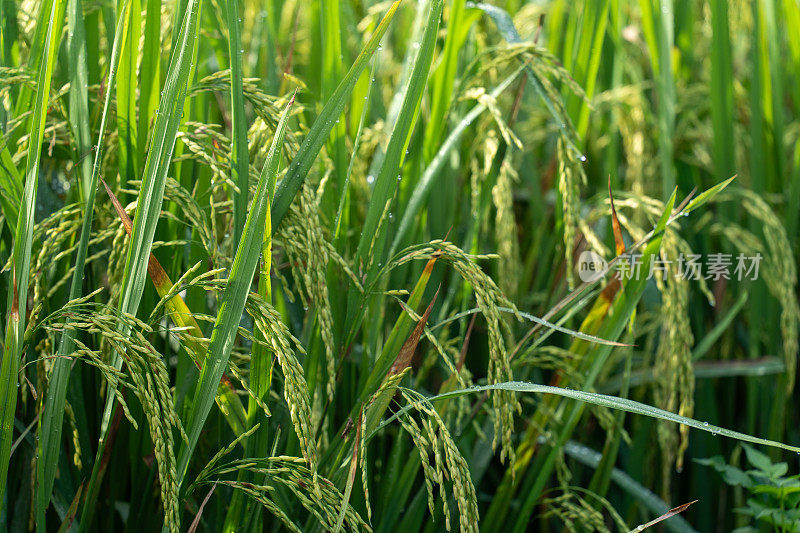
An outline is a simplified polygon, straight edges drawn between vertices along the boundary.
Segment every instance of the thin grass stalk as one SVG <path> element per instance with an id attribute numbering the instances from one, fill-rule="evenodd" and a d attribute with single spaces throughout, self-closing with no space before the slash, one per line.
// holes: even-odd
<path id="1" fill-rule="evenodd" d="M 129 9 L 125 10 L 128 16 L 123 29 L 124 38 L 118 68 L 118 77 L 116 87 L 116 107 L 119 171 L 121 183 L 125 184 L 139 175 L 140 164 L 139 157 L 137 123 L 137 65 L 138 61 L 141 29 L 141 0 L 127 0 L 131 4 Z"/>
<path id="2" fill-rule="evenodd" d="M 80 199 L 86 203 L 90 193 L 92 167 L 90 157 L 83 157 L 89 152 L 91 143 L 90 124 L 90 117 L 88 107 L 88 79 L 86 53 L 86 32 L 84 23 L 83 4 L 77 0 L 69 0 L 67 5 L 69 72 L 70 83 L 69 98 L 69 122 L 76 142 L 74 152 L 74 160 L 78 169 L 78 183 L 80 187 Z"/>
<path id="3" fill-rule="evenodd" d="M 244 105 L 242 62 L 243 49 L 241 39 L 241 18 L 239 12 L 239 0 L 225 0 L 225 15 L 228 32 L 228 49 L 230 64 L 231 88 L 231 119 L 232 139 L 231 162 L 232 180 L 239 190 L 233 192 L 233 220 L 234 248 L 238 245 L 243 230 L 246 217 L 246 209 L 249 193 L 249 158 L 246 121 Z"/>
<path id="4" fill-rule="evenodd" d="M 37 463 L 37 477 L 38 481 L 36 505 L 37 528 L 42 532 L 45 527 L 45 513 L 49 504 L 56 473 L 63 423 L 64 408 L 72 361 L 66 357 L 74 351 L 76 330 L 69 327 L 70 318 L 61 336 L 51 376 L 43 413 L 40 419 L 39 435 L 40 459 Z M 89 184 L 86 188 L 86 202 L 81 230 L 80 242 L 75 257 L 75 265 L 70 287 L 69 300 L 75 300 L 81 296 L 92 223 L 95 199 L 103 155 L 104 139 L 110 113 L 111 95 L 115 82 L 123 33 L 122 29 L 130 3 L 124 2 L 118 21 L 109 66 L 104 104 Z M 77 6 L 71 5 L 71 10 Z"/>
<path id="5" fill-rule="evenodd" d="M 24 193 L 13 244 L 12 261 L 12 270 L 9 277 L 7 300 L 7 323 L 5 335 L 5 347 L 0 365 L 0 450 L 0 502 L 5 501 L 5 496 L 18 388 L 18 372 L 24 344 L 23 337 L 26 327 L 28 292 L 35 210 L 40 167 L 40 157 L 52 76 L 63 28 L 58 24 L 63 18 L 67 0 L 57 0 L 52 3 L 46 35 L 43 59 L 37 75 L 37 86 L 29 139 Z"/>

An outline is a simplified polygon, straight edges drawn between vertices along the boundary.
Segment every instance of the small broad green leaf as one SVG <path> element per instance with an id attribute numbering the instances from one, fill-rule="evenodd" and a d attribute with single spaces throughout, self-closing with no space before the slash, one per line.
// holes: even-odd
<path id="1" fill-rule="evenodd" d="M 734 176 L 710 188 L 697 196 L 687 205 L 683 211 L 685 215 L 700 207 L 712 199 L 716 195 L 728 186 L 738 176 Z"/>

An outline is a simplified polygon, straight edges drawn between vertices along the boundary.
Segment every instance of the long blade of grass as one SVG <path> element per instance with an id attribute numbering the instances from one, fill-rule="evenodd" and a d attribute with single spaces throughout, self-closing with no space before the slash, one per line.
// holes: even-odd
<path id="1" fill-rule="evenodd" d="M 192 60 L 193 47 L 197 32 L 197 15 L 200 0 L 189 0 L 181 26 L 177 47 L 172 56 L 167 78 L 158 109 L 151 146 L 145 165 L 129 247 L 127 253 L 119 308 L 122 313 L 135 315 L 148 277 L 147 268 L 152 243 L 161 209 L 166 178 L 175 144 L 177 131 L 180 126 Z M 110 409 L 114 401 L 114 395 L 109 395 L 103 418 L 103 428 L 107 427 L 110 417 Z M 112 364 L 119 369 L 121 362 L 121 355 L 115 354 Z"/>
<path id="2" fill-rule="evenodd" d="M 10 67 L 16 66 L 15 55 L 15 46 L 17 43 L 19 33 L 17 15 L 17 6 L 15 2 L 8 1 L 0 2 L 0 65 Z"/>
<path id="3" fill-rule="evenodd" d="M 44 411 L 40 421 L 39 435 L 40 459 L 37 463 L 37 477 L 38 481 L 36 507 L 37 524 L 41 531 L 45 526 L 45 514 L 53 488 L 58 460 L 58 452 L 61 442 L 65 400 L 72 362 L 66 357 L 74 351 L 76 331 L 68 326 L 69 319 L 60 339 L 58 349 L 49 383 L 47 398 L 44 404 Z M 121 45 L 122 28 L 130 3 L 124 2 L 117 25 L 108 72 L 105 98 L 89 184 L 85 188 L 85 206 L 79 245 L 75 257 L 75 267 L 70 285 L 69 300 L 73 300 L 81 296 L 84 272 L 91 230 L 96 192 L 103 155 L 104 139 L 110 113 L 111 95 L 114 87 Z M 80 3 L 71 0 L 69 5 L 72 16 L 74 9 L 80 9 Z"/>
<path id="4" fill-rule="evenodd" d="M 53 8 L 57 2 L 53 0 L 45 0 L 39 5 L 33 37 L 30 46 L 27 68 L 31 73 L 38 73 L 47 58 L 47 40 L 50 35 L 50 24 L 55 22 L 56 27 L 62 28 L 65 9 L 61 9 L 56 13 L 59 17 L 56 21 L 52 20 Z M 14 107 L 14 116 L 18 117 L 31 109 L 35 102 L 36 89 L 30 86 L 22 86 L 19 92 L 18 98 Z M 16 143 L 23 132 L 22 128 L 14 132 L 9 141 L 12 146 Z"/>
<path id="5" fill-rule="evenodd" d="M 334 219 L 333 230 L 334 240 L 338 240 L 342 226 L 342 217 L 348 196 L 348 190 L 354 164 L 358 156 L 362 138 L 362 133 L 366 120 L 367 114 L 370 108 L 369 103 L 369 98 L 372 92 L 377 55 L 375 56 L 369 73 L 364 104 L 358 126 L 355 135 L 352 153 L 348 166 L 346 176 L 343 184 L 336 215 Z"/>
<path id="6" fill-rule="evenodd" d="M 17 397 L 18 372 L 23 346 L 23 335 L 26 328 L 26 315 L 34 222 L 39 175 L 41 150 L 53 71 L 63 29 L 59 24 L 64 15 L 67 0 L 57 0 L 52 3 L 46 35 L 43 60 L 38 72 L 36 93 L 29 139 L 24 192 L 13 244 L 12 266 L 7 295 L 7 324 L 5 336 L 5 347 L 0 364 L 0 502 L 4 502 Z"/>
<path id="7" fill-rule="evenodd" d="M 90 128 L 90 117 L 88 107 L 88 82 L 85 27 L 82 3 L 77 0 L 69 0 L 67 5 L 69 70 L 70 85 L 69 96 L 69 120 L 76 142 L 74 153 L 76 157 L 89 152 L 91 143 Z M 87 157 L 83 157 L 77 167 L 82 201 L 86 202 L 91 182 L 92 161 Z"/>
<path id="8" fill-rule="evenodd" d="M 386 226 L 380 223 L 388 204 L 393 200 L 397 189 L 401 168 L 413 128 L 419 114 L 419 107 L 427 81 L 433 57 L 444 0 L 433 0 L 428 8 L 427 19 L 418 51 L 405 93 L 402 106 L 390 138 L 381 168 L 376 178 L 355 256 L 355 262 L 357 269 L 368 263 L 372 267 L 366 272 L 368 282 L 374 280 L 385 252 Z M 349 308 L 354 310 L 355 300 L 359 294 L 351 290 Z"/>
<path id="9" fill-rule="evenodd" d="M 233 195 L 233 216 L 234 246 L 238 245 L 245 224 L 247 203 L 249 195 L 249 159 L 243 88 L 242 59 L 243 50 L 241 39 L 241 19 L 239 13 L 239 0 L 226 0 L 225 5 L 225 15 L 228 32 L 228 46 L 230 66 L 231 86 L 231 120 L 232 138 L 231 161 L 232 180 L 236 185 L 238 189 Z"/>
<path id="10" fill-rule="evenodd" d="M 590 110 L 589 100 L 594 96 L 598 73 L 603 55 L 602 51 L 608 20 L 609 0 L 591 1 L 585 3 L 582 23 L 580 29 L 580 37 L 574 69 L 570 69 L 573 76 L 585 91 L 586 98 L 581 98 L 573 94 L 569 95 L 569 108 L 572 112 L 579 138 L 584 139 L 588 131 Z"/>
<path id="11" fill-rule="evenodd" d="M 124 38 L 118 66 L 118 77 L 116 87 L 116 113 L 117 121 L 119 169 L 121 182 L 125 183 L 139 175 L 139 159 L 137 121 L 137 65 L 139 54 L 139 45 L 141 30 L 141 0 L 129 0 L 131 8 L 126 10 L 127 16 L 123 30 Z"/>
<path id="12" fill-rule="evenodd" d="M 452 151 L 457 147 L 467 129 L 487 108 L 486 103 L 478 103 L 459 121 L 442 144 L 416 185 L 407 204 L 404 208 L 402 217 L 394 236 L 388 255 L 392 256 L 402 244 L 403 240 L 407 237 L 418 214 L 423 204 L 427 199 Z M 523 67 L 520 68 L 500 83 L 490 94 L 492 99 L 498 98 L 522 72 Z"/>
<path id="13" fill-rule="evenodd" d="M 144 161 L 148 134 L 158 105 L 161 80 L 161 63 L 160 59 L 161 45 L 160 33 L 161 27 L 161 2 L 157 0 L 147 0 L 144 28 L 144 35 L 139 75 L 139 109 L 137 130 L 139 137 L 137 145 L 139 152 L 136 158 L 140 161 Z"/>
<path id="14" fill-rule="evenodd" d="M 341 115 L 348 98 L 360 75 L 380 42 L 396 12 L 401 0 L 396 0 L 391 6 L 347 73 L 325 105 L 309 131 L 283 179 L 279 182 L 272 205 L 272 228 L 273 234 L 288 210 L 293 198 L 300 189 L 309 171 L 326 140 L 337 119 Z"/>
<path id="15" fill-rule="evenodd" d="M 135 315 L 148 277 L 147 268 L 154 235 L 161 209 L 167 172 L 171 162 L 177 131 L 181 122 L 197 32 L 197 18 L 200 0 L 189 0 L 180 23 L 180 32 L 172 55 L 164 89 L 161 96 L 151 143 L 145 166 L 130 243 L 127 253 L 119 306 L 120 312 Z M 116 399 L 116 394 L 108 394 L 101 421 L 100 440 L 92 473 L 87 488 L 87 496 L 81 522 L 83 528 L 92 515 L 99 483 L 102 476 L 101 459 L 105 453 L 106 439 Z M 116 353 L 112 356 L 111 365 L 119 370 L 122 363 L 121 355 Z"/>
<path id="16" fill-rule="evenodd" d="M 494 384 L 476 386 L 445 393 L 428 398 L 428 401 L 434 402 L 471 394 L 492 390 L 501 390 L 514 392 L 548 394 L 576 400 L 585 404 L 590 404 L 685 425 L 715 435 L 720 435 L 744 442 L 782 449 L 800 454 L 800 447 L 757 437 L 686 417 L 629 399 L 571 389 L 525 382 L 505 382 Z M 406 412 L 414 406 L 405 406 L 380 424 L 365 438 L 370 439 L 380 428 L 384 427 Z"/>
<path id="17" fill-rule="evenodd" d="M 656 86 L 658 98 L 658 111 L 657 115 L 659 132 L 658 143 L 663 197 L 666 198 L 675 186 L 675 175 L 673 161 L 673 143 L 675 124 L 675 111 L 676 91 L 673 71 L 672 52 L 674 44 L 673 13 L 673 0 L 640 0 L 639 4 L 642 11 L 642 28 L 649 48 L 653 71 L 656 77 Z"/>
<path id="18" fill-rule="evenodd" d="M 253 396 L 249 398 L 246 415 L 245 430 L 253 429 L 253 434 L 244 441 L 244 457 L 256 457 L 265 453 L 268 448 L 269 429 L 265 413 L 256 398 L 264 405 L 268 402 L 272 378 L 273 360 L 273 353 L 267 346 L 267 340 L 260 328 L 254 328 L 255 340 L 251 355 L 249 381 Z M 265 302 L 272 304 L 271 270 L 272 260 L 271 200 L 274 196 L 277 177 L 276 173 L 268 177 L 264 223 L 264 232 L 261 248 L 261 260 L 257 291 Z M 235 531 L 243 515 L 242 508 L 245 498 L 243 492 L 235 491 L 226 516 L 224 531 Z M 237 481 L 248 482 L 253 477 L 243 470 L 237 475 Z M 260 515 L 257 511 L 253 517 L 257 525 L 260 525 Z"/>
<path id="19" fill-rule="evenodd" d="M 465 0 L 453 0 L 450 8 L 444 47 L 439 65 L 431 77 L 431 107 L 429 121 L 424 133 L 425 137 L 423 144 L 425 159 L 429 161 L 434 155 L 434 151 L 445 128 L 447 116 L 450 107 L 457 70 L 459 53 L 465 41 L 474 18 L 470 20 L 465 18 Z"/>
<path id="20" fill-rule="evenodd" d="M 714 163 L 717 177 L 730 176 L 735 173 L 736 154 L 732 124 L 734 124 L 733 109 L 733 71 L 729 30 L 728 0 L 711 0 L 710 5 L 712 29 L 711 92 L 711 110 L 714 133 L 713 137 L 714 145 Z"/>
<path id="21" fill-rule="evenodd" d="M 190 460 L 211 407 L 217 386 L 224 370 L 227 366 L 246 301 L 262 249 L 260 245 L 265 227 L 268 201 L 268 185 L 276 176 L 279 169 L 280 155 L 288 123 L 288 118 L 294 99 L 293 97 L 281 116 L 265 163 L 258 184 L 253 202 L 250 207 L 242 238 L 238 246 L 229 278 L 217 316 L 211 338 L 208 357 L 203 366 L 198 384 L 194 402 L 191 408 L 187 427 L 188 445 L 183 446 L 178 461 L 178 481 L 182 484 Z"/>
<path id="22" fill-rule="evenodd" d="M 333 94 L 336 88 L 336 81 L 340 79 L 343 68 L 342 34 L 340 17 L 341 3 L 337 0 L 321 0 L 319 9 L 322 38 L 322 62 L 321 80 L 323 97 L 328 98 Z M 328 153 L 332 156 L 333 164 L 334 178 L 327 188 L 323 203 L 329 217 L 333 217 L 337 209 L 339 196 L 344 198 L 344 207 L 342 214 L 347 225 L 349 211 L 348 207 L 347 174 L 347 164 L 345 140 L 346 136 L 346 124 L 342 116 L 337 116 L 328 141 Z"/>
<path id="23" fill-rule="evenodd" d="M 189 0 L 177 47 L 173 54 L 156 118 L 151 146 L 145 165 L 123 279 L 120 309 L 123 313 L 135 314 L 147 279 L 146 271 L 151 246 L 162 204 L 166 176 L 175 144 L 176 134 L 182 119 L 182 114 L 188 83 L 189 72 L 192 65 L 192 52 L 197 33 L 197 16 L 200 0 Z"/>

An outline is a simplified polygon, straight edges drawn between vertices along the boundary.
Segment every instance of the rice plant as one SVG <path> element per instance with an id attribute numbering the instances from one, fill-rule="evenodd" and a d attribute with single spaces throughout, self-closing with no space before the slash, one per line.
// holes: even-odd
<path id="1" fill-rule="evenodd" d="M 0 7 L 0 284 L 3 288 L 0 375 L 0 531 L 605 531 L 798 531 L 800 420 L 795 410 L 800 319 L 797 272 L 800 201 L 800 5 L 795 1 L 564 0 L 485 2 L 459 0 L 333 1 L 1 0 Z"/>

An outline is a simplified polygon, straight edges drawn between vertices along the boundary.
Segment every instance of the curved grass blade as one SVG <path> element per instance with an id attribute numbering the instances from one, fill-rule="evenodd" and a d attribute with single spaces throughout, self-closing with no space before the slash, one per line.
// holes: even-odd
<path id="1" fill-rule="evenodd" d="M 435 47 L 439 24 L 443 7 L 443 0 L 434 0 L 430 5 L 425 28 L 397 121 L 391 135 L 380 171 L 376 178 L 358 246 L 355 260 L 358 268 L 360 261 L 366 262 L 371 251 L 380 261 L 384 253 L 386 227 L 380 227 L 380 220 L 388 202 L 394 197 L 397 187 L 399 174 L 411 133 L 419 113 L 419 107 L 428 77 Z"/>
<path id="2" fill-rule="evenodd" d="M 268 184 L 274 180 L 279 168 L 280 156 L 290 111 L 294 101 L 294 96 L 286 107 L 277 126 L 267 158 L 260 176 L 253 203 L 250 207 L 242 238 L 237 249 L 229 279 L 214 326 L 207 358 L 201 372 L 187 426 L 188 446 L 183 446 L 178 461 L 178 481 L 182 484 L 191 457 L 210 410 L 217 386 L 224 370 L 227 366 L 246 301 L 262 249 L 260 245 L 265 227 L 268 201 Z"/>
<path id="3" fill-rule="evenodd" d="M 65 357 L 75 349 L 75 330 L 68 327 L 69 318 L 61 336 L 50 379 L 43 415 L 40 419 L 39 435 L 40 459 L 37 463 L 38 482 L 36 508 L 37 523 L 42 530 L 45 526 L 45 512 L 49 504 L 54 482 L 58 460 L 58 452 L 61 441 L 64 411 L 68 383 L 72 362 Z M 108 72 L 104 105 L 98 135 L 98 140 L 89 185 L 85 187 L 86 203 L 82 224 L 80 242 L 76 253 L 75 266 L 70 287 L 69 300 L 73 300 L 81 296 L 83 277 L 92 223 L 95 198 L 103 154 L 104 138 L 110 112 L 111 96 L 116 76 L 121 44 L 122 29 L 129 3 L 124 2 L 117 25 Z M 71 8 L 74 0 L 70 0 Z"/>
<path id="4" fill-rule="evenodd" d="M 346 75 L 325 105 L 309 131 L 291 164 L 285 176 L 278 185 L 272 205 L 272 232 L 274 233 L 288 210 L 293 198 L 300 189 L 310 169 L 342 111 L 361 73 L 366 66 L 393 18 L 401 0 L 395 0 Z"/>
<path id="5" fill-rule="evenodd" d="M 485 103 L 477 103 L 454 128 L 431 161 L 416 185 L 408 202 L 403 211 L 403 215 L 397 229 L 388 255 L 392 256 L 402 244 L 403 240 L 409 233 L 419 211 L 426 200 L 451 152 L 458 144 L 469 125 L 479 117 L 487 108 Z M 490 94 L 492 99 L 498 98 L 522 72 L 523 68 L 519 69 L 500 83 Z"/>
<path id="6" fill-rule="evenodd" d="M 723 436 L 741 441 L 785 450 L 800 453 L 800 447 L 757 437 L 686 417 L 629 399 L 606 395 L 533 383 L 514 381 L 473 387 L 445 393 L 428 398 L 432 402 L 492 390 L 500 390 L 516 392 L 548 394 L 576 400 L 586 404 L 590 404 L 681 424 L 716 435 Z M 368 438 L 402 414 L 410 410 L 413 406 L 405 406 L 391 417 L 383 421 L 375 430 L 371 432 Z"/>
<path id="7" fill-rule="evenodd" d="M 17 397 L 18 372 L 23 343 L 23 335 L 26 328 L 26 310 L 28 298 L 28 286 L 34 225 L 34 220 L 40 164 L 40 154 L 43 138 L 52 76 L 63 28 L 59 23 L 63 18 L 67 0 L 55 0 L 52 4 L 45 42 L 43 59 L 38 73 L 36 93 L 28 149 L 25 184 L 15 235 L 11 260 L 12 266 L 7 295 L 7 326 L 5 336 L 5 347 L 0 365 L 0 502 L 4 502 Z"/>
<path id="8" fill-rule="evenodd" d="M 228 29 L 228 42 L 231 82 L 231 125 L 232 133 L 231 162 L 232 180 L 239 190 L 233 194 L 234 246 L 238 245 L 244 227 L 249 191 L 249 160 L 247 134 L 247 126 L 245 117 L 242 66 L 242 49 L 239 9 L 238 0 L 226 0 L 225 5 L 225 16 Z"/>

